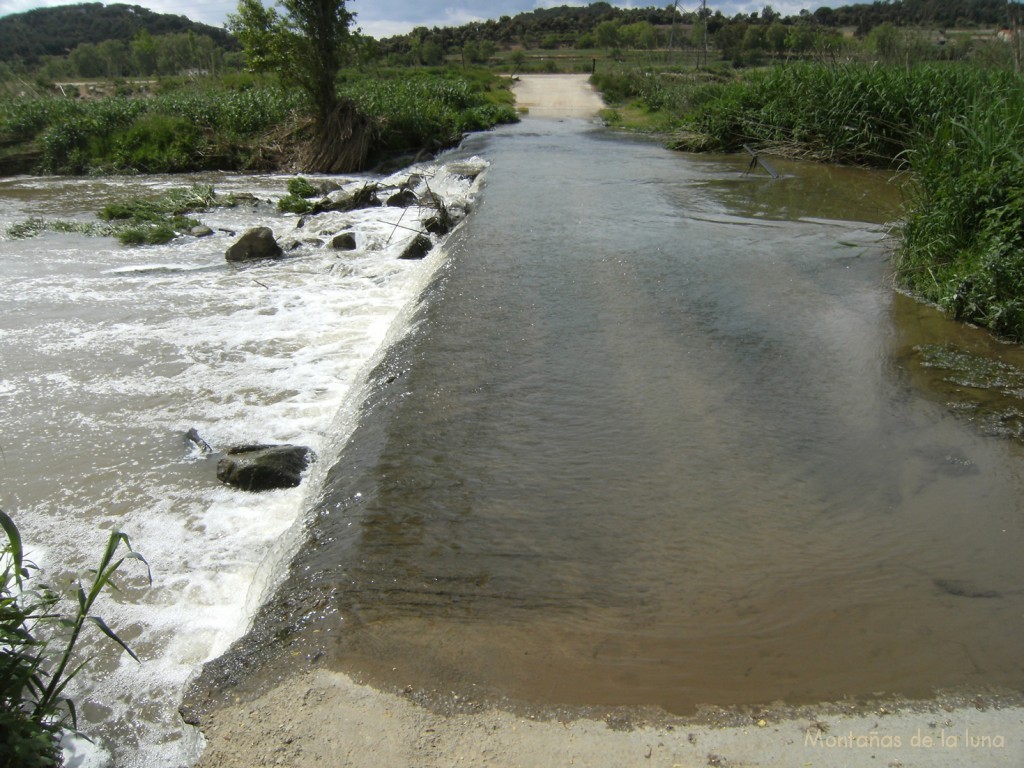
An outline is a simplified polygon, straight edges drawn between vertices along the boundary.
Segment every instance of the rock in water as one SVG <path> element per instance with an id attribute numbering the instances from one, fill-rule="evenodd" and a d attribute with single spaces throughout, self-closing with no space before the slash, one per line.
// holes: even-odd
<path id="1" fill-rule="evenodd" d="M 387 199 L 386 204 L 389 207 L 410 207 L 419 203 L 418 199 L 414 192 L 408 189 L 404 189 L 392 195 Z"/>
<path id="2" fill-rule="evenodd" d="M 362 209 L 382 206 L 377 196 L 378 186 L 374 183 L 368 183 L 356 188 L 343 188 L 330 193 L 314 205 L 314 213 L 335 212 L 347 212 Z"/>
<path id="3" fill-rule="evenodd" d="M 351 232 L 345 232 L 337 235 L 331 240 L 331 247 L 336 250 L 354 250 L 357 248 L 357 244 L 355 234 Z"/>
<path id="4" fill-rule="evenodd" d="M 217 463 L 217 477 L 222 483 L 247 491 L 259 491 L 295 487 L 301 483 L 301 475 L 316 455 L 308 447 L 285 444 L 281 445 L 247 445 L 233 447 L 227 451 L 227 455 Z"/>
<path id="5" fill-rule="evenodd" d="M 432 241 L 426 235 L 419 235 L 412 240 L 399 257 L 400 259 L 411 260 L 423 259 L 433 247 Z"/>
<path id="6" fill-rule="evenodd" d="M 267 227 L 258 227 L 249 230 L 234 244 L 225 252 L 226 260 L 230 262 L 240 262 L 268 258 L 278 258 L 283 255 L 283 251 L 274 237 L 273 231 Z"/>

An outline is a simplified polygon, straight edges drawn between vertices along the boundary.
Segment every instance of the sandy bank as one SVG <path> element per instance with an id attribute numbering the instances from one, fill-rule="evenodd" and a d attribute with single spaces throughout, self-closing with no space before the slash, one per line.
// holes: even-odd
<path id="1" fill-rule="evenodd" d="M 215 713 L 204 729 L 210 742 L 200 766 L 227 768 L 274 765 L 302 768 L 317 766 L 514 766 L 521 767 L 578 766 L 620 768 L 631 766 L 730 766 L 769 766 L 781 768 L 809 766 L 949 768 L 968 765 L 978 768 L 1018 768 L 1024 764 L 1024 707 L 990 705 L 981 710 L 967 702 L 942 702 L 920 707 L 877 707 L 862 713 L 845 713 L 842 707 L 788 710 L 784 720 L 761 713 L 741 718 L 741 724 L 721 727 L 680 720 L 629 729 L 614 721 L 586 719 L 539 721 L 496 710 L 484 710 L 470 714 L 440 715 L 421 707 L 405 696 L 385 693 L 357 684 L 344 675 L 317 670 L 278 687 L 255 701 L 240 703 Z"/>
<path id="2" fill-rule="evenodd" d="M 588 75 L 576 75 L 555 74 L 551 75 L 519 75 L 513 87 L 513 91 L 516 97 L 516 106 L 528 109 L 529 116 L 552 118 L 587 118 L 595 116 L 605 106 L 600 96 L 590 85 Z"/>

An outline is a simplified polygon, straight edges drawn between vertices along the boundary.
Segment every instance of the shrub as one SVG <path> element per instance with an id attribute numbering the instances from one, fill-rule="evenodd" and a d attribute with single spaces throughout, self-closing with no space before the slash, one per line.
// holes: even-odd
<path id="1" fill-rule="evenodd" d="M 113 161 L 116 166 L 146 173 L 170 172 L 195 165 L 195 158 L 200 155 L 205 142 L 202 135 L 194 124 L 181 117 L 156 114 L 147 114 L 116 135 L 114 139 Z"/>

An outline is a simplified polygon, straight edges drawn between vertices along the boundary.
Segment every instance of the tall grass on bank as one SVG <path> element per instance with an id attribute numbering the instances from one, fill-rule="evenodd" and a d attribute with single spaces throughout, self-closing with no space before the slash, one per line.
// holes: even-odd
<path id="1" fill-rule="evenodd" d="M 731 152 L 748 143 L 764 151 L 807 157 L 824 161 L 890 167 L 901 163 L 901 154 L 912 147 L 918 136 L 933 134 L 944 121 L 966 113 L 979 95 L 1005 90 L 1020 79 L 1012 72 L 953 65 L 925 65 L 909 68 L 854 64 L 842 65 L 799 63 L 746 72 L 730 79 L 633 72 L 614 75 L 598 81 L 599 88 L 611 88 L 613 94 L 639 98 L 650 110 L 668 110 L 678 118 L 678 125 L 689 133 L 679 141 L 684 148 L 694 134 L 705 148 Z"/>
<path id="2" fill-rule="evenodd" d="M 162 173 L 201 170 L 276 169 L 289 156 L 288 137 L 296 137 L 308 109 L 299 93 L 268 84 L 250 85 L 240 90 L 213 87 L 169 90 L 150 97 L 117 96 L 85 101 L 55 96 L 0 99 L 0 148 L 35 145 L 42 154 L 38 171 L 65 174 L 128 172 Z M 378 154 L 399 150 L 435 149 L 455 143 L 465 131 L 485 129 L 517 118 L 508 98 L 503 101 L 494 87 L 495 77 L 460 77 L 445 71 L 397 75 L 393 73 L 349 74 L 341 90 L 354 99 L 377 126 L 374 151 Z"/>
<path id="3" fill-rule="evenodd" d="M 417 73 L 404 70 L 383 77 L 363 78 L 347 83 L 342 89 L 343 94 L 354 100 L 363 112 L 374 117 L 378 125 L 377 152 L 415 151 L 422 148 L 435 149 L 455 144 L 465 132 L 487 129 L 498 124 L 514 122 L 519 119 L 509 100 L 488 98 L 488 91 L 472 85 L 467 79 L 436 72 Z"/>
<path id="4" fill-rule="evenodd" d="M 721 70 L 662 71 L 622 66 L 604 68 L 593 75 L 591 80 L 607 102 L 620 107 L 604 111 L 605 119 L 612 124 L 671 134 L 685 129 L 694 111 L 710 101 L 719 98 L 728 84 L 737 79 L 737 75 Z"/>
<path id="5" fill-rule="evenodd" d="M 961 113 L 941 122 L 933 134 L 923 135 L 908 157 L 912 171 L 911 202 L 895 263 L 899 282 L 917 295 L 938 304 L 956 318 L 976 323 L 1008 338 L 1024 342 L 1024 144 L 1024 81 L 1019 80 L 977 94 L 975 101 Z"/>

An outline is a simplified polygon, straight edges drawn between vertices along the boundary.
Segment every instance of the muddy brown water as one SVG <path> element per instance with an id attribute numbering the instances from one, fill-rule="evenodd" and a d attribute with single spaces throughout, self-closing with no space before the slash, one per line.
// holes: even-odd
<path id="1" fill-rule="evenodd" d="M 267 681 L 312 661 L 385 685 L 546 706 L 650 705 L 685 715 L 702 704 L 802 703 L 881 694 L 920 697 L 944 688 L 1022 690 L 1021 637 L 1024 632 L 1023 454 L 1012 434 L 985 429 L 978 416 L 995 399 L 1021 397 L 1011 386 L 966 388 L 942 363 L 962 352 L 1019 371 L 1022 350 L 960 325 L 894 291 L 889 274 L 889 227 L 899 214 L 899 188 L 884 174 L 779 161 L 780 180 L 747 171 L 746 158 L 686 156 L 573 121 L 533 121 L 470 141 L 464 150 L 492 161 L 482 202 L 449 247 L 448 260 L 424 295 L 415 324 L 376 370 L 360 422 L 307 519 L 309 540 L 237 653 L 207 671 L 208 686 L 252 674 Z"/>

